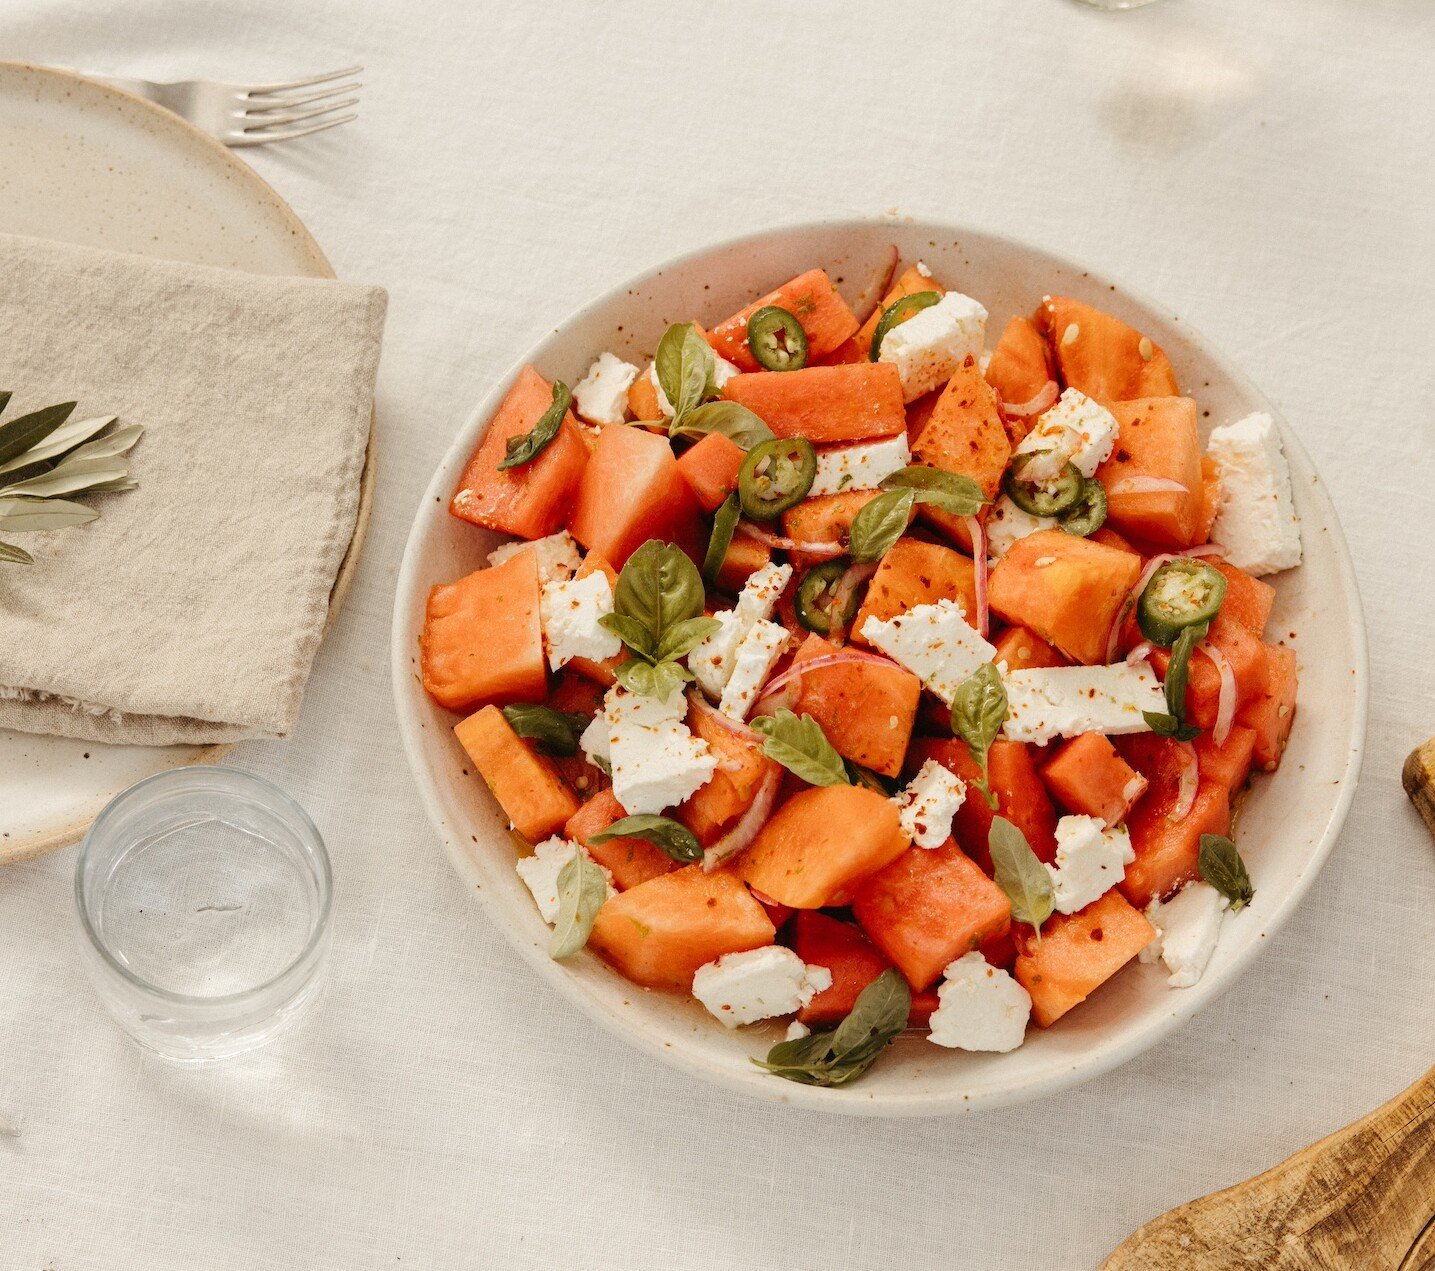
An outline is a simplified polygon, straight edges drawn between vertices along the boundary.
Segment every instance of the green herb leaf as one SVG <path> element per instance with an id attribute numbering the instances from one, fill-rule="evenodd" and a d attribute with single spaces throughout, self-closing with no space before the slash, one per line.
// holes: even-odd
<path id="1" fill-rule="evenodd" d="M 866 503 L 857 514 L 852 523 L 849 536 L 851 557 L 855 563 L 868 563 L 880 560 L 906 531 L 916 498 L 916 492 L 911 489 L 895 489 L 885 491 Z"/>
<path id="2" fill-rule="evenodd" d="M 16 418 L 0 427 L 0 463 L 5 463 L 42 442 L 64 424 L 78 403 L 72 401 L 47 407 Z"/>
<path id="3" fill-rule="evenodd" d="M 503 708 L 503 716 L 518 736 L 535 741 L 547 753 L 560 756 L 571 756 L 577 752 L 579 737 L 591 721 L 591 717 L 578 712 L 564 712 L 540 705 L 517 703 Z"/>
<path id="4" fill-rule="evenodd" d="M 658 648 L 657 661 L 676 660 L 685 656 L 699 643 L 721 628 L 716 619 L 704 616 L 685 619 L 669 626 L 664 631 Z"/>
<path id="5" fill-rule="evenodd" d="M 883 489 L 912 489 L 918 503 L 929 503 L 943 511 L 958 516 L 976 516 L 988 501 L 980 486 L 969 477 L 924 465 L 911 465 L 887 476 L 881 483 Z"/>
<path id="6" fill-rule="evenodd" d="M 847 760 L 845 764 L 851 784 L 868 788 L 887 797 L 893 796 L 898 790 L 900 783 L 864 767 Z"/>
<path id="7" fill-rule="evenodd" d="M 1054 911 L 1054 889 L 1049 871 L 1036 856 L 1022 831 L 1004 817 L 998 816 L 993 818 L 989 836 L 989 850 L 994 869 L 994 880 L 1011 901 L 1013 918 L 1031 925 L 1040 935 L 1040 927 Z"/>
<path id="8" fill-rule="evenodd" d="M 600 617 L 598 623 L 619 637 L 623 644 L 639 657 L 650 662 L 657 660 L 657 646 L 650 631 L 638 619 L 614 612 Z"/>
<path id="9" fill-rule="evenodd" d="M 615 590 L 614 611 L 642 623 L 652 636 L 655 649 L 660 645 L 664 631 L 670 626 L 702 614 L 704 595 L 702 579 L 696 567 L 678 547 L 652 538 L 638 548 L 623 567 Z"/>
<path id="10" fill-rule="evenodd" d="M 752 1062 L 781 1078 L 804 1084 L 828 1087 L 845 1086 L 865 1073 L 888 1045 L 907 1027 L 911 1004 L 910 988 L 898 970 L 888 969 L 857 996 L 852 1010 L 834 1030 L 816 1032 L 806 1037 L 778 1043 L 771 1048 L 766 1059 Z"/>
<path id="11" fill-rule="evenodd" d="M 567 958 L 584 947 L 592 930 L 598 911 L 607 900 L 608 882 L 604 871 L 580 849 L 562 868 L 558 877 L 559 910 L 550 941 L 550 955 L 556 960 Z"/>
<path id="12" fill-rule="evenodd" d="M 1183 742 L 1191 741 L 1200 736 L 1203 730 L 1198 727 L 1186 724 L 1167 713 L 1143 711 L 1143 717 L 1153 732 L 1160 736 L 1167 737 Z"/>
<path id="13" fill-rule="evenodd" d="M 765 755 L 779 763 L 804 781 L 816 786 L 851 784 L 842 758 L 831 745 L 821 727 L 810 715 L 804 714 L 800 719 L 790 710 L 780 708 L 775 717 L 762 716 L 752 720 L 750 726 L 764 737 L 762 748 Z"/>
<path id="14" fill-rule="evenodd" d="M 711 346 L 692 323 L 679 323 L 669 327 L 660 341 L 654 359 L 656 377 L 674 412 L 673 426 L 679 426 L 687 414 L 697 408 L 713 389 L 716 362 Z"/>
<path id="15" fill-rule="evenodd" d="M 715 513 L 713 529 L 705 556 L 702 572 L 703 577 L 710 586 L 716 586 L 717 577 L 732 541 L 741 513 L 740 499 L 734 492 L 726 498 Z"/>
<path id="16" fill-rule="evenodd" d="M 505 457 L 497 466 L 500 471 L 508 470 L 525 465 L 533 460 L 557 437 L 571 402 L 571 393 L 567 385 L 558 380 L 553 385 L 551 406 L 538 420 L 529 433 L 508 438 Z"/>
<path id="17" fill-rule="evenodd" d="M 673 661 L 661 661 L 653 664 L 634 658 L 620 664 L 615 673 L 618 683 L 631 692 L 666 700 L 693 678 L 691 672 L 681 664 Z"/>
<path id="18" fill-rule="evenodd" d="M 981 779 L 978 785 L 990 808 L 996 809 L 997 801 L 989 786 L 989 751 L 1008 716 L 1008 698 L 999 672 L 993 663 L 985 663 L 960 684 L 954 699 L 951 714 L 952 732 L 966 742 L 971 757 L 980 767 Z"/>
<path id="19" fill-rule="evenodd" d="M 1204 833 L 1199 840 L 1198 868 L 1202 879 L 1228 899 L 1232 912 L 1241 909 L 1253 899 L 1255 891 L 1252 881 L 1235 843 L 1227 837 Z"/>
<path id="20" fill-rule="evenodd" d="M 0 562 L 23 564 L 34 564 L 34 558 L 22 549 L 11 544 L 0 542 Z M 0 404 L 0 409 L 3 409 L 3 404 Z"/>
<path id="21" fill-rule="evenodd" d="M 775 435 L 765 422 L 749 409 L 733 401 L 719 400 L 700 405 L 680 417 L 676 415 L 670 426 L 670 434 L 675 436 L 696 437 L 717 433 L 727 437 L 744 450 L 749 450 L 765 441 L 772 440 Z"/>
<path id="22" fill-rule="evenodd" d="M 589 842 L 597 846 L 616 838 L 640 838 L 658 847 L 674 860 L 686 864 L 702 860 L 703 847 L 692 831 L 674 819 L 654 814 L 639 814 L 620 819 L 604 830 L 590 837 Z"/>
<path id="23" fill-rule="evenodd" d="M 59 499 L 41 500 L 21 498 L 0 498 L 0 530 L 15 532 L 35 532 L 61 529 L 85 524 L 98 518 L 99 513 L 81 504 Z"/>
<path id="24" fill-rule="evenodd" d="M 1143 718 L 1158 735 L 1181 741 L 1189 741 L 1200 735 L 1202 730 L 1184 722 L 1185 700 L 1188 682 L 1190 659 L 1196 647 L 1209 631 L 1209 623 L 1201 623 L 1182 630 L 1174 645 L 1167 667 L 1164 685 L 1167 713 L 1143 712 Z"/>

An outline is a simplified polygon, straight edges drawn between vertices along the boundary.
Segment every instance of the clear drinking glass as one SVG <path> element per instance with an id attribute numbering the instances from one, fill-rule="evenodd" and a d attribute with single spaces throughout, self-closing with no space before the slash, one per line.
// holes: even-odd
<path id="1" fill-rule="evenodd" d="M 76 870 L 75 893 L 82 934 L 80 948 L 86 971 L 101 999 L 122 1028 L 141 1045 L 175 1061 L 196 1063 L 225 1058 L 265 1045 L 315 997 L 329 940 L 332 882 L 328 857 L 320 834 L 303 809 L 279 789 L 261 778 L 225 768 L 195 765 L 149 777 L 116 796 L 95 821 L 83 842 Z"/>

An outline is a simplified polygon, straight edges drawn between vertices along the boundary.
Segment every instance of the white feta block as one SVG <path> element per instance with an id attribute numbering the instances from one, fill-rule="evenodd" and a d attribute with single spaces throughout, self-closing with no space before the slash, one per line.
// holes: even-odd
<path id="1" fill-rule="evenodd" d="M 911 457 L 906 435 L 900 435 L 875 442 L 847 447 L 818 450 L 816 474 L 808 497 L 879 488 L 881 480 L 910 465 Z"/>
<path id="2" fill-rule="evenodd" d="M 548 582 L 542 589 L 540 605 L 542 625 L 550 668 L 556 671 L 577 656 L 599 662 L 616 656 L 622 647 L 618 637 L 601 624 L 601 618 L 613 612 L 614 599 L 612 586 L 604 573 L 595 572 L 581 578 Z"/>
<path id="3" fill-rule="evenodd" d="M 1081 666 L 1019 670 L 1004 675 L 1008 699 L 1008 716 L 1002 735 L 1013 741 L 1043 743 L 1057 737 L 1073 737 L 1086 732 L 1124 734 L 1150 731 L 1142 712 L 1166 713 L 1164 690 L 1150 666 L 1144 662 L 1137 665 Z"/>
<path id="4" fill-rule="evenodd" d="M 1035 516 L 1023 510 L 1006 495 L 1001 495 L 993 506 L 986 523 L 987 539 L 987 552 L 989 559 L 1000 559 L 1017 541 L 1036 532 L 1057 528 L 1056 518 Z"/>
<path id="5" fill-rule="evenodd" d="M 945 384 L 968 356 L 975 358 L 983 352 L 987 311 L 977 300 L 950 290 L 935 304 L 918 312 L 886 333 L 879 352 L 879 360 L 896 365 L 900 375 L 905 400 L 909 402 Z"/>
<path id="6" fill-rule="evenodd" d="M 1063 816 L 1056 827 L 1057 848 L 1055 866 L 1046 865 L 1053 882 L 1056 910 L 1063 914 L 1075 913 L 1098 899 L 1124 878 L 1125 867 L 1135 859 L 1134 849 L 1125 826 L 1109 830 L 1103 821 L 1087 816 Z"/>
<path id="7" fill-rule="evenodd" d="M 529 889 L 545 922 L 551 925 L 557 920 L 560 906 L 558 876 L 565 865 L 581 850 L 586 857 L 587 852 L 572 841 L 556 836 L 536 845 L 533 856 L 519 858 L 516 863 L 516 871 Z M 604 867 L 600 866 L 609 882 L 609 896 L 615 895 L 611 873 Z"/>
<path id="8" fill-rule="evenodd" d="M 529 541 L 520 540 L 504 544 L 490 552 L 487 559 L 490 566 L 500 565 L 524 551 L 536 551 L 540 582 L 545 583 L 574 577 L 582 563 L 582 553 L 576 541 L 564 530 L 547 537 Z"/>
<path id="9" fill-rule="evenodd" d="M 1170 972 L 1170 986 L 1180 988 L 1191 987 L 1200 980 L 1214 951 L 1229 902 L 1215 888 L 1204 882 L 1195 881 L 1188 884 L 1168 902 L 1152 901 L 1145 914 L 1157 931 L 1157 936 L 1140 956 L 1143 962 L 1154 962 L 1159 956 Z"/>
<path id="10" fill-rule="evenodd" d="M 709 1011 L 729 1028 L 795 1012 L 810 1002 L 815 995 L 831 986 L 832 978 L 828 968 L 805 965 L 800 957 L 790 949 L 779 945 L 770 945 L 750 951 L 727 954 L 699 968 L 694 977 L 693 994 Z"/>
<path id="11" fill-rule="evenodd" d="M 1062 394 L 1058 402 L 1040 416 L 1032 429 L 1015 450 L 1016 455 L 1037 455 L 1042 457 L 1028 461 L 1022 469 L 1023 477 L 1038 484 L 1055 479 L 1069 462 L 1085 477 L 1094 476 L 1100 464 L 1110 457 L 1114 450 L 1119 428 L 1115 417 L 1101 405 L 1075 389 L 1069 387 Z"/>
<path id="12" fill-rule="evenodd" d="M 733 670 L 722 692 L 719 707 L 721 713 L 738 722 L 744 721 L 768 678 L 773 666 L 789 645 L 792 635 L 780 624 L 763 620 L 752 626 L 738 647 L 733 662 Z"/>
<path id="13" fill-rule="evenodd" d="M 931 1015 L 929 1040 L 938 1045 L 972 1051 L 1009 1052 L 1022 1044 L 1031 1010 L 1031 1000 L 1025 989 L 1005 970 L 992 966 L 978 952 L 970 952 L 947 966 L 944 981 L 938 988 L 939 1008 Z"/>
<path id="14" fill-rule="evenodd" d="M 579 746 L 590 762 L 600 767 L 608 765 L 610 761 L 609 728 L 606 711 L 596 713 L 579 738 Z"/>
<path id="15" fill-rule="evenodd" d="M 639 374 L 638 368 L 609 352 L 604 352 L 591 365 L 584 378 L 575 385 L 572 395 L 576 412 L 582 419 L 599 426 L 620 425 L 626 421 L 628 414 L 628 391 Z"/>
<path id="16" fill-rule="evenodd" d="M 961 604 L 948 598 L 932 604 L 919 605 L 888 620 L 868 616 L 860 632 L 869 643 L 918 676 L 924 685 L 950 706 L 961 683 L 983 664 L 994 660 L 997 650 L 966 622 Z"/>
<path id="17" fill-rule="evenodd" d="M 659 813 L 686 800 L 711 778 L 717 759 L 706 742 L 692 734 L 684 722 L 688 703 L 682 690 L 675 690 L 667 700 L 630 692 L 616 685 L 605 698 L 614 797 L 628 814 Z"/>
<path id="18" fill-rule="evenodd" d="M 781 596 L 792 576 L 792 566 L 769 564 L 752 573 L 739 596 L 735 608 L 713 615 L 720 624 L 719 630 L 693 648 L 688 657 L 688 665 L 705 694 L 714 700 L 719 699 L 734 669 L 737 651 L 747 634 L 756 624 L 770 619 Z"/>
<path id="19" fill-rule="evenodd" d="M 894 797 L 903 830 L 915 845 L 927 849 L 939 848 L 951 835 L 952 818 L 965 800 L 966 786 L 962 780 L 936 761 L 928 759 L 907 786 Z"/>
<path id="20" fill-rule="evenodd" d="M 740 368 L 714 353 L 715 364 L 713 382 L 715 387 L 720 391 L 729 380 L 741 373 Z M 658 404 L 665 417 L 671 418 L 674 413 L 672 404 L 667 397 L 657 377 L 655 364 L 650 364 L 646 374 L 656 391 Z"/>
<path id="21" fill-rule="evenodd" d="M 1207 451 L 1220 467 L 1221 497 L 1211 538 L 1225 548 L 1228 562 L 1258 577 L 1295 567 L 1302 561 L 1300 522 L 1295 510 L 1290 473 L 1275 423 L 1269 414 L 1255 413 L 1233 424 L 1213 429 Z"/>

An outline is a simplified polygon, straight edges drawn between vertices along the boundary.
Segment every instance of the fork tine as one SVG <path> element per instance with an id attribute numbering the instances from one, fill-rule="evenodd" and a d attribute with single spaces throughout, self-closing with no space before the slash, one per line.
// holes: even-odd
<path id="1" fill-rule="evenodd" d="M 353 112 L 332 120 L 303 127 L 291 128 L 286 131 L 266 131 L 262 130 L 231 133 L 226 140 L 228 145 L 234 148 L 267 144 L 273 142 L 287 141 L 327 130 L 357 119 L 357 113 Z"/>
<path id="2" fill-rule="evenodd" d="M 357 105 L 359 100 L 356 96 L 346 99 L 284 114 L 262 114 L 258 116 L 245 115 L 242 131 L 252 134 L 263 132 L 264 130 L 298 124 L 317 119 L 322 116 Z"/>
<path id="3" fill-rule="evenodd" d="M 347 68 L 291 81 L 244 86 L 247 95 L 260 95 L 290 91 L 325 83 L 359 74 L 363 69 L 362 65 L 356 65 Z"/>
<path id="4" fill-rule="evenodd" d="M 317 92 L 293 96 L 272 96 L 247 94 L 244 99 L 246 105 L 245 114 L 256 115 L 271 111 L 294 108 L 343 94 L 356 92 L 364 86 L 359 81 L 351 81 Z"/>

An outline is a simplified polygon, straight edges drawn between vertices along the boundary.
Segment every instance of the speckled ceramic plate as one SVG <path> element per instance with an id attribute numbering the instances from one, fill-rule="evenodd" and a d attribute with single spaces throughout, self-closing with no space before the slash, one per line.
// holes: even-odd
<path id="1" fill-rule="evenodd" d="M 1334 509 L 1293 428 L 1282 425 L 1304 537 L 1305 564 L 1273 579 L 1278 594 L 1269 631 L 1297 649 L 1301 674 L 1300 712 L 1280 772 L 1258 779 L 1241 812 L 1240 838 L 1257 890 L 1253 904 L 1227 921 L 1204 979 L 1191 989 L 1172 990 L 1162 967 L 1132 965 L 1050 1029 L 1031 1028 L 1024 1046 L 1006 1055 L 945 1052 L 914 1033 L 901 1038 L 859 1083 L 838 1091 L 802 1086 L 766 1074 L 750 1063 L 782 1035 L 776 1024 L 728 1031 L 688 997 L 639 989 L 588 952 L 558 964 L 546 955 L 548 933 L 514 867 L 514 850 L 502 814 L 452 735 L 455 718 L 426 696 L 418 678 L 418 641 L 427 589 L 480 567 L 497 538 L 447 514 L 447 503 L 467 459 L 518 367 L 493 384 L 441 464 L 417 511 L 397 585 L 392 654 L 396 700 L 403 740 L 424 801 L 454 864 L 499 926 L 545 981 L 606 1027 L 648 1053 L 700 1077 L 756 1097 L 834 1112 L 887 1116 L 942 1114 L 1013 1103 L 1058 1091 L 1101 1074 L 1163 1039 L 1229 986 L 1297 906 L 1333 845 L 1353 796 L 1366 726 L 1366 636 L 1352 567 Z M 524 357 L 546 375 L 574 382 L 604 348 L 635 359 L 649 356 L 669 319 L 714 321 L 805 268 L 825 266 L 851 301 L 888 262 L 894 243 L 904 260 L 925 259 L 938 277 L 980 299 L 990 311 L 989 331 L 999 333 L 1013 314 L 1030 312 L 1044 293 L 1066 294 L 1109 310 L 1157 340 L 1204 411 L 1203 430 L 1259 409 L 1279 415 L 1254 384 L 1167 308 L 1071 261 L 997 235 L 931 222 L 840 221 L 780 229 L 695 252 L 623 284 L 575 314 Z"/>
<path id="2" fill-rule="evenodd" d="M 258 273 L 332 278 L 329 261 L 291 209 L 259 176 L 218 143 L 165 110 L 74 74 L 12 62 L 0 62 L 0 232 L 23 234 Z M 171 767 L 215 759 L 226 747 L 119 747 L 0 731 L 0 863 L 30 857 L 75 841 L 112 795 L 140 778 Z M 370 443 L 354 536 L 334 585 L 330 615 L 340 604 L 357 561 L 370 509 L 374 451 Z"/>

